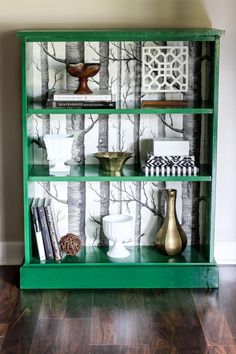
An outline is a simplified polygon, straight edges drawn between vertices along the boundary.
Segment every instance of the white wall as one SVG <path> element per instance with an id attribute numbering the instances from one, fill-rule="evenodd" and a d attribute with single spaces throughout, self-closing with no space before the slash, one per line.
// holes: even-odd
<path id="1" fill-rule="evenodd" d="M 219 117 L 218 177 L 217 184 L 216 226 L 216 250 L 218 259 L 225 262 L 236 262 L 236 205 L 234 201 L 236 197 L 236 191 L 234 182 L 236 178 L 236 166 L 232 167 L 235 156 L 236 146 L 235 132 L 236 128 L 236 68 L 235 64 L 236 50 L 236 23 L 235 19 L 236 7 L 235 0 L 124 0 L 69 0 L 65 2 L 56 0 L 35 2 L 30 0 L 14 0 L 8 1 L 0 0 L 1 9 L 0 14 L 0 167 L 1 171 L 0 182 L 0 246 L 2 250 L 0 257 L 3 262 L 5 250 L 15 249 L 11 257 L 17 261 L 15 246 L 19 244 L 19 256 L 22 249 L 19 242 L 23 240 L 22 194 L 21 141 L 20 75 L 20 50 L 19 41 L 15 36 L 15 31 L 19 29 L 63 28 L 131 28 L 170 27 L 213 27 L 227 30 L 222 40 L 220 82 Z"/>
<path id="2" fill-rule="evenodd" d="M 218 262 L 229 263 L 236 263 L 236 205 L 235 201 L 236 195 L 235 183 L 236 177 L 236 158 L 235 154 L 236 148 L 236 70 L 235 62 L 236 54 L 236 48 L 235 44 L 236 38 L 236 23 L 235 19 L 236 7 L 236 2 L 233 0 L 220 1 L 208 0 L 204 2 L 206 11 L 210 19 L 213 27 L 225 29 L 226 33 L 221 42 L 220 80 L 219 91 L 219 115 L 218 138 L 218 156 L 217 161 L 218 165 L 217 182 L 216 219 L 216 246 L 215 255 Z"/>

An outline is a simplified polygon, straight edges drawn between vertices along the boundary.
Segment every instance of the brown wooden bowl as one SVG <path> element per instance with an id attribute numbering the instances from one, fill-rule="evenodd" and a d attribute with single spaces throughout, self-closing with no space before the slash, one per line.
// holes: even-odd
<path id="1" fill-rule="evenodd" d="M 70 75 L 78 78 L 79 80 L 79 85 L 75 92 L 75 94 L 88 94 L 92 93 L 92 92 L 88 86 L 88 78 L 96 75 L 100 69 L 100 63 L 80 63 L 76 64 L 68 64 L 67 66 L 67 70 Z"/>

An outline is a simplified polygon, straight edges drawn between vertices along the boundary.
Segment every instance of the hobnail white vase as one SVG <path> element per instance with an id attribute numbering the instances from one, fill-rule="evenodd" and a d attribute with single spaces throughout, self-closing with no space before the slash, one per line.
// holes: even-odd
<path id="1" fill-rule="evenodd" d="M 73 135 L 69 134 L 60 134 L 54 135 L 48 134 L 44 136 L 44 141 L 46 146 L 47 152 L 47 158 L 49 161 L 49 171 L 50 175 L 67 174 L 68 174 L 70 170 L 70 166 L 66 165 L 65 164 L 66 161 L 71 159 L 71 153 L 73 141 Z"/>
<path id="2" fill-rule="evenodd" d="M 107 253 L 108 257 L 119 258 L 123 258 L 127 257 L 131 254 L 124 245 L 124 241 L 129 241 L 133 233 L 133 217 L 129 215 L 119 214 L 114 215 L 108 215 L 103 218 L 103 231 L 106 237 L 110 240 L 114 242 L 114 244 L 111 248 Z"/>

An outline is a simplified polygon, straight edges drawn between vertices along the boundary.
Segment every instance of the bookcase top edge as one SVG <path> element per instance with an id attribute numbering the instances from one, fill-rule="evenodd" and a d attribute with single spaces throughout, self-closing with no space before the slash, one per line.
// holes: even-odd
<path id="1" fill-rule="evenodd" d="M 23 39 L 33 40 L 35 38 L 41 38 L 47 40 L 48 36 L 52 41 L 52 37 L 59 38 L 63 40 L 67 38 L 69 39 L 79 35 L 81 40 L 91 37 L 98 40 L 104 39 L 104 40 L 115 37 L 123 39 L 126 37 L 131 40 L 137 38 L 135 37 L 143 36 L 143 40 L 147 39 L 151 39 L 156 36 L 161 38 L 166 36 L 171 39 L 175 40 L 186 37 L 186 41 L 189 38 L 200 37 L 198 38 L 213 37 L 218 37 L 224 34 L 224 30 L 209 28 L 154 28 L 148 29 L 144 28 L 144 29 L 93 29 L 90 30 L 86 29 L 38 29 L 34 30 L 30 29 L 26 30 L 20 30 L 16 32 L 17 36 Z"/>

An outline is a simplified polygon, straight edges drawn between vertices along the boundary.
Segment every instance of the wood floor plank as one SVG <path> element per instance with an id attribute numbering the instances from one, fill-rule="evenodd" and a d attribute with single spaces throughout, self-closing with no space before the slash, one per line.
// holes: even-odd
<path id="1" fill-rule="evenodd" d="M 144 319 L 145 319 L 144 290 L 126 289 L 121 290 L 96 290 L 94 293 L 94 302 L 91 323 L 91 334 L 90 343 L 94 345 L 135 345 L 146 344 L 147 340 L 147 336 Z"/>
<path id="2" fill-rule="evenodd" d="M 8 327 L 8 324 L 2 323 L 0 323 L 0 337 L 5 337 Z"/>
<path id="3" fill-rule="evenodd" d="M 68 291 L 66 290 L 45 290 L 43 294 L 40 311 L 39 312 L 39 318 L 41 319 L 54 318 L 58 319 L 63 318 L 65 317 L 67 300 Z"/>
<path id="4" fill-rule="evenodd" d="M 106 345 L 91 345 L 89 349 L 89 354 L 150 354 L 148 345 L 132 346 Z"/>
<path id="5" fill-rule="evenodd" d="M 209 354 L 236 354 L 236 345 L 232 346 L 210 346 L 209 349 Z"/>
<path id="6" fill-rule="evenodd" d="M 4 340 L 4 337 L 0 337 L 0 351 L 1 351 Z"/>
<path id="7" fill-rule="evenodd" d="M 175 330 L 175 331 L 172 343 L 172 351 L 174 347 L 176 351 L 176 352 L 182 354 L 208 354 L 208 352 L 207 343 L 203 332 L 201 326 L 197 325 L 198 326 L 186 326 L 182 327 L 178 326 Z"/>
<path id="8" fill-rule="evenodd" d="M 1 354 L 10 354 L 14 353 L 21 354 L 28 354 L 33 336 L 35 326 L 37 322 L 39 310 L 41 304 L 42 296 L 42 291 L 21 291 L 17 303 L 13 311 L 13 315 L 8 328 L 4 341 L 3 341 Z"/>
<path id="9" fill-rule="evenodd" d="M 207 345 L 197 313 L 191 293 L 188 289 L 167 289 L 159 290 L 151 289 L 146 291 L 148 293 L 146 305 L 147 329 L 149 336 L 149 340 L 150 352 L 158 354 L 166 353 L 197 354 L 207 352 Z"/>
<path id="10" fill-rule="evenodd" d="M 236 340 L 236 300 L 235 302 L 236 294 L 236 277 L 235 266 L 222 266 L 220 273 L 220 286 L 217 292 L 217 297 L 218 305 L 224 313 L 233 336 Z"/>
<path id="11" fill-rule="evenodd" d="M 8 324 L 10 321 L 13 315 L 13 311 L 15 307 L 18 300 L 19 294 L 18 280 L 19 276 L 18 274 L 19 272 L 19 267 L 8 266 L 6 267 L 0 267 L 0 305 L 1 303 L 0 310 L 0 323 L 3 323 Z"/>
<path id="12" fill-rule="evenodd" d="M 200 324 L 196 311 L 194 302 L 191 293 L 188 289 L 162 289 L 164 290 L 156 289 L 148 289 L 147 291 L 148 293 L 146 305 L 146 311 L 150 316 L 153 321 L 159 320 L 162 325 L 167 327 L 172 326 L 197 326 Z"/>
<path id="13" fill-rule="evenodd" d="M 198 290 L 200 289 L 192 291 L 192 292 L 198 314 L 207 342 L 209 346 L 219 345 L 235 345 L 236 343 L 230 328 L 228 321 L 226 317 L 223 309 L 220 305 L 219 300 L 219 290 Z"/>
<path id="14" fill-rule="evenodd" d="M 154 321 L 150 323 L 147 329 L 148 333 L 148 344 L 150 349 L 150 353 L 160 354 L 164 353 L 168 353 L 169 354 L 173 348 L 174 329 L 173 327 L 169 327 L 163 326 L 158 321 Z"/>
<path id="15" fill-rule="evenodd" d="M 68 290 L 67 301 L 66 309 L 65 313 L 65 317 L 72 318 L 91 318 L 92 314 L 92 308 L 94 295 L 93 290 L 85 290 L 81 289 L 83 290 Z"/>
<path id="16" fill-rule="evenodd" d="M 36 327 L 30 350 L 30 354 L 66 354 L 64 353 L 73 354 L 88 354 L 89 350 L 89 345 L 90 331 L 91 321 L 88 319 L 71 319 L 65 318 L 63 319 L 39 319 Z"/>

